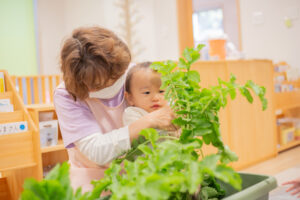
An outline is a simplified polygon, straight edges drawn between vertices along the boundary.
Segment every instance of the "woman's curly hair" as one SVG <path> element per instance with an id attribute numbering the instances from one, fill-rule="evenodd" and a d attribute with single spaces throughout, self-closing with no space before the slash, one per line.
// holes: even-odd
<path id="1" fill-rule="evenodd" d="M 63 74 L 63 79 L 65 83 L 66 90 L 72 95 L 75 101 L 77 98 L 83 100 L 88 97 L 89 90 L 98 90 L 104 88 L 109 80 L 116 80 L 126 71 L 131 59 L 131 55 L 127 45 L 112 32 L 106 29 L 99 27 L 88 27 L 86 28 L 79 28 L 73 31 L 72 36 L 66 39 L 61 51 L 60 64 L 61 70 Z"/>

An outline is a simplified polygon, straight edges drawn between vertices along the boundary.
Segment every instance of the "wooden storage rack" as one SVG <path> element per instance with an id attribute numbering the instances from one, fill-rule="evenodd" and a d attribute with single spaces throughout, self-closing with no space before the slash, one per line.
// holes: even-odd
<path id="1" fill-rule="evenodd" d="M 287 92 L 275 93 L 275 103 L 276 113 L 283 113 L 289 110 L 300 108 L 300 91 L 293 91 L 291 92 Z M 295 140 L 293 141 L 283 145 L 280 145 L 278 140 L 278 152 L 281 152 L 291 148 L 299 145 L 300 144 L 300 140 Z"/>
<path id="2" fill-rule="evenodd" d="M 37 128 L 33 122 L 23 102 L 15 88 L 13 83 L 10 77 L 6 71 L 1 70 L 4 74 L 5 87 L 6 89 L 4 93 L 0 93 L 0 99 L 9 98 L 14 107 L 14 112 L 0 113 L 0 123 L 27 121 L 28 125 L 28 131 L 20 133 L 9 134 L 0 136 L 0 171 L 1 175 L 0 182 L 0 199 L 18 199 L 20 194 L 22 191 L 22 186 L 26 178 L 32 177 L 38 180 L 42 180 L 42 172 L 40 144 L 40 140 Z"/>
<path id="3" fill-rule="evenodd" d="M 53 104 L 53 95 L 54 89 L 58 86 L 61 81 L 62 76 L 58 75 L 46 75 L 24 76 L 11 76 L 11 77 L 16 89 L 21 97 L 38 130 L 39 130 L 39 115 L 43 112 L 54 112 L 54 119 L 57 119 L 56 113 Z M 59 129 L 59 136 L 58 145 L 46 147 L 41 149 L 42 169 L 46 168 L 48 166 L 52 166 L 58 163 L 61 163 L 68 160 L 67 150 L 64 147 L 61 135 Z M 46 172 L 43 170 L 43 174 Z"/>
<path id="4" fill-rule="evenodd" d="M 58 129 L 58 144 L 53 146 L 45 147 L 41 148 L 41 152 L 42 166 L 44 170 L 47 166 L 53 166 L 58 163 L 61 163 L 68 160 L 68 155 L 66 150 L 63 144 L 62 137 L 60 131 L 60 129 Z M 57 116 L 53 104 L 32 104 L 26 106 L 33 120 L 37 127 L 39 127 L 39 115 L 43 112 L 53 112 L 54 114 L 54 118 L 52 118 L 57 120 Z M 47 173 L 45 172 L 47 171 L 43 170 L 43 174 Z"/>
<path id="5" fill-rule="evenodd" d="M 281 115 L 287 112 L 290 112 L 297 109 L 300 109 L 300 80 L 293 81 L 289 81 L 285 80 L 281 82 L 283 83 L 281 84 L 291 84 L 297 87 L 295 91 L 278 92 L 274 94 L 275 108 L 275 113 L 277 118 Z M 297 146 L 300 144 L 300 140 L 295 140 L 283 145 L 280 145 L 279 139 L 280 135 L 279 128 L 277 129 L 278 139 L 278 152 L 281 152 L 293 147 Z M 276 76 L 285 76 L 286 78 L 286 72 L 282 71 L 284 72 L 274 72 L 274 80 Z M 283 62 L 274 65 L 274 69 L 277 65 L 287 65 L 287 63 Z"/>

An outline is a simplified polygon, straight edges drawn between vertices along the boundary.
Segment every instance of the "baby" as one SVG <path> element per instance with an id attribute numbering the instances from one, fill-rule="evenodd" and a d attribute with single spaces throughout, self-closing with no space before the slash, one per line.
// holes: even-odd
<path id="1" fill-rule="evenodd" d="M 160 74 L 156 72 L 150 68 L 151 62 L 143 62 L 145 63 L 140 63 L 132 67 L 129 71 L 127 75 L 125 86 L 125 97 L 127 102 L 130 106 L 125 109 L 123 116 L 123 121 L 124 125 L 128 125 L 142 117 L 148 113 L 152 112 L 165 106 L 168 102 L 164 98 L 164 90 L 160 89 L 161 85 L 161 81 Z M 163 131 L 159 131 L 159 133 L 164 135 L 166 134 L 175 136 L 177 134 L 167 133 Z"/>

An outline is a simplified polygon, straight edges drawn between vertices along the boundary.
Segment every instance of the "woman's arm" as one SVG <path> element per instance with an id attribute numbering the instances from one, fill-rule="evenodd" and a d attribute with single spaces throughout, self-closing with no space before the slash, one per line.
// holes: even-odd
<path id="1" fill-rule="evenodd" d="M 84 155 L 90 160 L 100 165 L 104 165 L 110 162 L 117 157 L 131 148 L 129 136 L 128 127 L 127 126 L 122 128 L 114 130 L 110 132 L 105 134 L 99 133 L 95 133 L 89 136 L 83 138 L 75 142 L 76 147 L 78 148 L 80 152 Z"/>
<path id="2" fill-rule="evenodd" d="M 140 131 L 146 128 L 165 128 L 170 127 L 173 117 L 173 113 L 170 108 L 167 107 L 148 114 L 145 116 L 125 127 L 120 129 L 114 130 L 106 134 L 96 133 L 90 136 L 88 136 L 80 140 L 75 143 L 78 148 L 89 160 L 93 161 L 99 165 L 104 165 L 110 162 L 118 156 L 125 152 L 131 148 L 130 144 L 133 140 L 139 136 Z"/>
<path id="3" fill-rule="evenodd" d="M 163 108 L 153 112 L 132 123 L 127 127 L 120 128 L 107 133 L 101 132 L 97 122 L 88 107 L 84 103 L 76 102 L 72 99 L 66 91 L 62 90 L 63 91 L 56 91 L 54 97 L 54 102 L 60 126 L 65 146 L 76 145 L 81 152 L 89 159 L 101 165 L 108 163 L 122 153 L 130 149 L 130 142 L 139 136 L 139 132 L 143 129 L 148 128 L 152 128 L 167 129 L 171 126 L 171 122 L 173 118 L 173 113 L 170 108 Z"/>

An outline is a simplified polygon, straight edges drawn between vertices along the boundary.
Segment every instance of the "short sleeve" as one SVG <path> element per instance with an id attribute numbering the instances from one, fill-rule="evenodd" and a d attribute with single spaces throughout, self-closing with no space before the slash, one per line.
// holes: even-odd
<path id="1" fill-rule="evenodd" d="M 60 128 L 63 140 L 65 147 L 72 147 L 74 142 L 85 137 L 95 133 L 100 132 L 101 134 L 101 130 L 93 114 L 85 102 L 79 100 L 75 101 L 69 93 L 63 88 L 57 88 L 54 93 L 54 104 L 57 115 Z"/>

